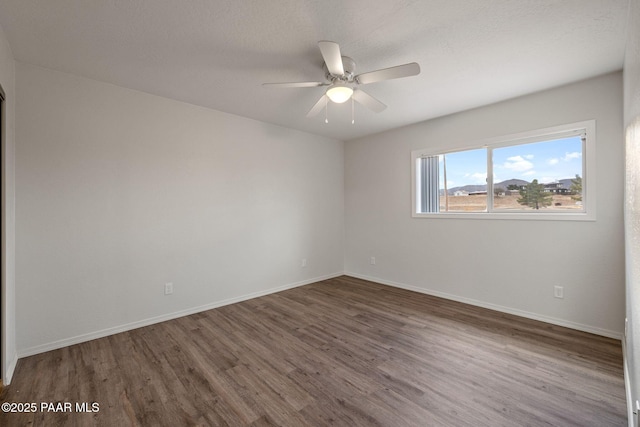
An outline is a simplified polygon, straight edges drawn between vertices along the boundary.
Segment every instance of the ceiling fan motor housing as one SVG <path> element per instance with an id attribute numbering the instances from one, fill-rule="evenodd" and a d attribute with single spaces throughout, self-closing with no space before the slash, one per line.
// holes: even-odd
<path id="1" fill-rule="evenodd" d="M 353 83 L 354 79 L 356 67 L 355 61 L 351 58 L 346 56 L 341 56 L 342 60 L 344 72 L 344 76 L 336 76 L 331 74 L 328 70 L 326 63 L 323 63 L 323 69 L 325 72 L 325 76 L 329 81 L 333 82 L 337 80 L 344 82 Z"/>

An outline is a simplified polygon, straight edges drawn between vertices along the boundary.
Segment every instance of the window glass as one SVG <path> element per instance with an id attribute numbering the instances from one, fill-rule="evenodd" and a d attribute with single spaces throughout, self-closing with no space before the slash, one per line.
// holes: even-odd
<path id="1" fill-rule="evenodd" d="M 487 149 L 476 149 L 443 154 L 439 156 L 440 174 L 440 212 L 485 212 L 487 208 Z"/>
<path id="2" fill-rule="evenodd" d="M 492 150 L 493 163 L 493 210 L 498 211 L 537 210 L 553 211 L 582 210 L 583 143 L 580 135 L 547 141 L 496 148 Z"/>

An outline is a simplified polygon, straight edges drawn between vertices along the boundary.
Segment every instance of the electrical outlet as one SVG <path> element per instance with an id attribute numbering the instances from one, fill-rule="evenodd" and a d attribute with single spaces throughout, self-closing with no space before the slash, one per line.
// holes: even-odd
<path id="1" fill-rule="evenodd" d="M 372 256 L 371 258 L 370 256 L 370 263 L 371 265 L 375 265 L 376 263 L 376 258 Z"/>
<path id="2" fill-rule="evenodd" d="M 173 294 L 173 283 L 165 283 L 164 293 L 165 295 L 169 295 Z"/>
<path id="3" fill-rule="evenodd" d="M 305 258 L 304 257 L 301 261 L 301 267 L 303 268 L 307 266 L 307 259 Z"/>
<path id="4" fill-rule="evenodd" d="M 554 286 L 554 297 L 556 298 L 560 298 L 560 299 L 564 298 L 563 286 Z"/>

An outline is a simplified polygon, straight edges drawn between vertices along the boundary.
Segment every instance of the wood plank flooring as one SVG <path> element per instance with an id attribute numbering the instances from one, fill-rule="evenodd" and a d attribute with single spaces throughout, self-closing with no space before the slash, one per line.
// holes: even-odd
<path id="1" fill-rule="evenodd" d="M 2 391 L 1 402 L 38 404 L 36 413 L 0 413 L 0 426 L 273 426 L 549 426 L 626 426 L 626 415 L 621 346 L 619 341 L 344 276 L 19 360 L 12 384 Z M 40 409 L 41 402 L 71 402 L 74 412 L 47 412 Z M 99 403 L 98 413 L 76 413 L 76 402 Z"/>

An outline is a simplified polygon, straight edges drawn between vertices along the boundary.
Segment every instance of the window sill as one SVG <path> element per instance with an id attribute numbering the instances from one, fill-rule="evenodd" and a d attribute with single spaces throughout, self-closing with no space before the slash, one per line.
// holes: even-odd
<path id="1" fill-rule="evenodd" d="M 555 212 L 535 213 L 521 212 L 517 213 L 511 212 L 469 212 L 465 213 L 459 212 L 448 212 L 444 213 L 413 213 L 411 217 L 416 218 L 439 219 L 464 219 L 501 220 L 510 220 L 545 221 L 549 220 L 554 221 L 596 221 L 595 214 L 583 212 L 579 213 L 572 212 L 568 213 Z"/>

